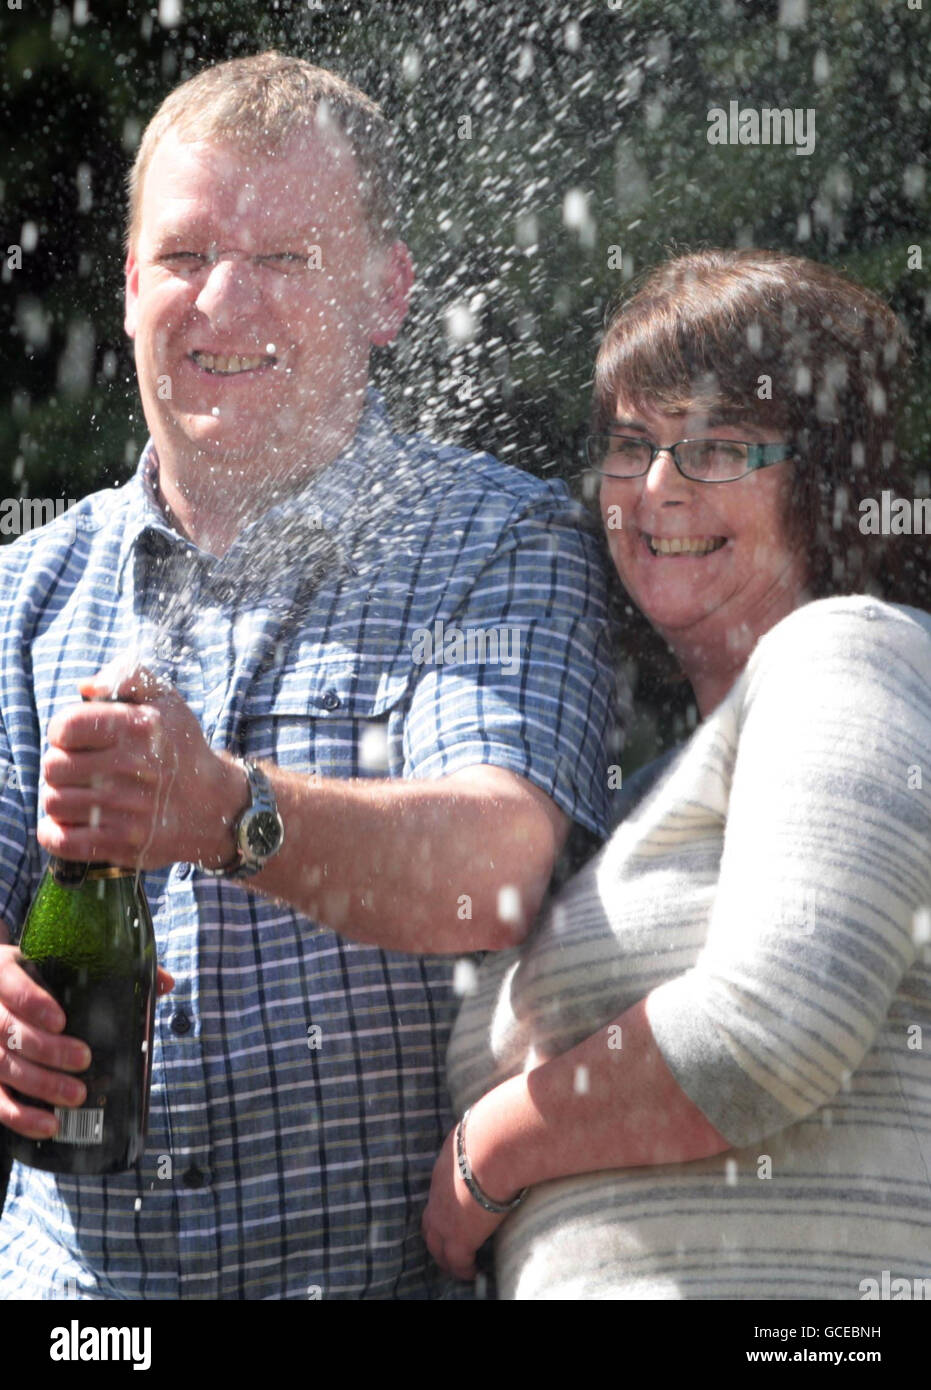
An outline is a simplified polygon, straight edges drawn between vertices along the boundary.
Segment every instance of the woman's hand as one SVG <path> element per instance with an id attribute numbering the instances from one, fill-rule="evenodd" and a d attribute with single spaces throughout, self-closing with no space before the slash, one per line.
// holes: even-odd
<path id="1" fill-rule="evenodd" d="M 506 1214 L 496 1214 L 485 1211 L 470 1193 L 458 1171 L 456 1152 L 456 1133 L 454 1129 L 447 1137 L 434 1168 L 429 1199 L 422 1222 L 423 1235 L 432 1256 L 441 1267 L 459 1279 L 470 1280 L 476 1276 L 475 1254 L 504 1221 Z M 496 1200 L 499 1194 L 490 1193 Z"/>

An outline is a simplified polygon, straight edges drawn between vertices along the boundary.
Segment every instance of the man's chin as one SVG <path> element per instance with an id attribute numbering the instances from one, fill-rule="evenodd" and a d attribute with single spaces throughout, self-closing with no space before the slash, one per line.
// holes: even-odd
<path id="1" fill-rule="evenodd" d="M 305 442 L 271 440 L 267 432 L 262 434 L 252 429 L 244 429 L 232 438 L 228 432 L 191 431 L 173 434 L 174 472 L 187 479 L 188 486 L 196 487 L 199 479 L 208 484 L 204 501 L 209 500 L 211 491 L 235 488 L 241 481 L 253 486 L 263 481 L 280 482 L 302 476 L 307 470 L 308 450 Z"/>
<path id="2" fill-rule="evenodd" d="M 244 463 L 269 450 L 270 443 L 267 431 L 263 433 L 256 429 L 254 417 L 245 422 L 192 421 L 179 428 L 175 427 L 171 431 L 177 452 L 209 462 L 227 463 L 231 464 L 237 461 Z"/>

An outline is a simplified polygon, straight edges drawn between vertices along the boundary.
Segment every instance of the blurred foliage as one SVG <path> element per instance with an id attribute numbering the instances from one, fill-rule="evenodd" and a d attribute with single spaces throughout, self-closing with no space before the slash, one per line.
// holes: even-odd
<path id="1" fill-rule="evenodd" d="M 76 496 L 126 479 L 146 437 L 121 316 L 123 180 L 144 124 L 168 90 L 207 63 L 275 46 L 341 72 L 381 102 L 399 137 L 406 235 L 419 269 L 419 286 L 409 323 L 397 345 L 377 353 L 374 371 L 399 424 L 498 455 L 535 473 L 575 474 L 588 410 L 592 366 L 606 310 L 633 276 L 668 253 L 708 245 L 759 245 L 799 252 L 842 267 L 886 297 L 909 326 L 918 366 L 902 438 L 906 461 L 927 490 L 931 403 L 928 371 L 931 306 L 929 268 L 908 268 L 910 246 L 931 257 L 928 146 L 931 123 L 927 12 L 904 0 L 612 0 L 583 5 L 551 0 L 438 0 L 434 3 L 259 3 L 255 0 L 76 1 L 50 8 L 25 1 L 21 9 L 0 8 L 3 142 L 0 152 L 3 246 L 23 245 L 22 268 L 4 266 L 0 337 L 8 407 L 0 421 L 3 495 Z M 807 158 L 790 147 L 709 145 L 707 112 L 732 100 L 751 107 L 815 108 L 817 141 Z M 654 691 L 641 714 L 643 727 L 687 719 L 681 693 L 661 702 Z M 471 314 L 471 339 L 450 335 L 448 313 L 455 306 Z"/>

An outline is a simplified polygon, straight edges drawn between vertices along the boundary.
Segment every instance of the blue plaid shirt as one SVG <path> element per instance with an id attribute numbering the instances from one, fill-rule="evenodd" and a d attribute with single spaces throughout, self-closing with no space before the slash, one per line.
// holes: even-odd
<path id="1" fill-rule="evenodd" d="M 439 777 L 479 763 L 509 769 L 543 789 L 573 820 L 600 836 L 607 826 L 605 749 L 615 706 L 600 543 L 560 482 L 544 483 L 494 460 L 393 433 L 379 398 L 372 392 L 350 448 L 300 490 L 248 526 L 222 560 L 202 552 L 170 527 L 156 500 L 157 459 L 150 443 L 130 483 L 88 497 L 57 520 L 0 551 L 0 762 L 0 919 L 17 932 L 43 870 L 36 833 L 40 758 L 52 714 L 77 701 L 76 682 L 119 654 L 131 653 L 169 675 L 215 746 L 325 777 Z M 176 990 L 157 1005 L 149 1137 L 139 1170 L 105 1179 L 66 1179 L 14 1164 L 0 1230 L 0 1296 L 15 1298 L 203 1299 L 410 1298 L 456 1296 L 428 1258 L 419 1229 L 436 1155 L 452 1122 L 442 1064 L 456 1005 L 453 957 L 425 957 L 351 943 L 278 903 L 183 863 L 144 875 L 161 962 L 176 977 Z"/>

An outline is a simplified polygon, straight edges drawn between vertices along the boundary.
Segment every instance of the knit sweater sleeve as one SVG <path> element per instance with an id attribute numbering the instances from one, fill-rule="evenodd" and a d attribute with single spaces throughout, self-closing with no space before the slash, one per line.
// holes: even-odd
<path id="1" fill-rule="evenodd" d="M 741 1147 L 803 1118 L 829 1102 L 858 1067 L 882 1027 L 897 989 L 928 930 L 931 907 L 931 617 L 861 597 L 815 601 L 786 618 L 759 642 L 743 675 L 719 713 L 729 720 L 734 749 L 720 874 L 706 944 L 694 968 L 653 990 L 646 1006 L 656 1043 L 680 1086 L 731 1144 Z"/>

